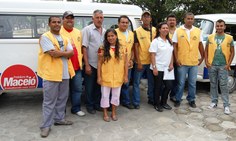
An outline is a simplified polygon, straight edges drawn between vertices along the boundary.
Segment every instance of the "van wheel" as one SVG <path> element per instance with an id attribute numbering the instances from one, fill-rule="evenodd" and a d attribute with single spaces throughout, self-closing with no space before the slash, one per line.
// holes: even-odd
<path id="1" fill-rule="evenodd" d="M 228 77 L 228 83 L 229 93 L 233 93 L 234 89 L 235 91 L 236 85 L 236 78 L 230 75 Z"/>

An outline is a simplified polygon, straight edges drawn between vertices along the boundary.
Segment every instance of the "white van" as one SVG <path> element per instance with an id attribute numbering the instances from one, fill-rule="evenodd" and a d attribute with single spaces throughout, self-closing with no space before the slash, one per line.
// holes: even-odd
<path id="1" fill-rule="evenodd" d="M 219 18 L 220 19 L 224 20 L 226 24 L 226 28 L 225 33 L 232 35 L 235 41 L 236 41 L 236 18 L 236 14 L 206 14 L 204 15 L 196 15 L 195 17 L 195 21 L 194 26 L 198 27 L 202 30 L 204 43 L 204 47 L 208 36 L 209 35 L 216 32 L 215 27 L 216 22 Z M 231 70 L 229 73 L 229 81 L 228 83 L 229 91 L 232 92 L 235 90 L 236 86 L 236 80 L 234 74 L 234 70 L 236 63 L 236 57 L 234 57 L 234 58 L 231 65 Z M 198 76 L 197 80 L 201 82 L 209 82 L 208 71 L 205 66 L 205 65 L 204 61 L 199 68 L 198 71 Z M 236 42 L 235 42 L 234 43 L 235 48 L 236 46 Z M 236 54 L 236 49 L 235 50 L 235 56 Z"/>
<path id="2" fill-rule="evenodd" d="M 140 26 L 140 19 L 142 12 L 141 8 L 137 6 L 133 5 L 116 4 L 90 3 L 75 2 L 53 1 L 24 1 L 0 0 L 0 70 L 0 94 L 5 91 L 9 90 L 28 89 L 33 89 L 42 88 L 42 79 L 38 77 L 36 72 L 37 66 L 37 59 L 39 46 L 38 43 L 38 39 L 40 35 L 49 30 L 47 25 L 49 16 L 53 15 L 57 15 L 61 16 L 65 11 L 69 10 L 73 12 L 75 16 L 75 27 L 81 30 L 84 27 L 91 23 L 92 18 L 91 17 L 94 10 L 99 9 L 103 10 L 104 16 L 104 28 L 108 29 L 109 28 L 117 24 L 118 17 L 121 15 L 127 15 L 130 20 L 130 24 L 129 29 L 133 30 Z"/>

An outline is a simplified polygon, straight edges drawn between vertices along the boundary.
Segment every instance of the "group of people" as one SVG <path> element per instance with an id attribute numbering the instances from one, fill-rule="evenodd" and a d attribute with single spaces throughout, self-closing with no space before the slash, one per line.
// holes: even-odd
<path id="1" fill-rule="evenodd" d="M 224 33 L 225 25 L 224 20 L 218 20 L 216 26 L 216 34 L 209 35 L 205 51 L 202 43 L 201 30 L 193 26 L 194 18 L 193 13 L 186 13 L 184 17 L 184 25 L 176 29 L 176 19 L 175 15 L 171 14 L 167 17 L 166 22 L 161 22 L 156 28 L 151 25 L 151 12 L 145 11 L 141 14 L 142 25 L 133 32 L 128 30 L 129 22 L 129 18 L 125 15 L 118 17 L 118 29 L 104 29 L 102 26 L 104 18 L 102 10 L 94 10 L 92 18 L 93 23 L 85 27 L 82 32 L 74 27 L 74 14 L 70 11 L 66 11 L 63 15 L 62 20 L 57 16 L 51 16 L 48 23 L 50 30 L 42 35 L 39 41 L 40 47 L 38 58 L 38 74 L 43 80 L 43 102 L 42 106 L 43 114 L 43 120 L 40 128 L 42 137 L 48 137 L 52 125 L 71 125 L 74 123 L 65 119 L 65 113 L 66 105 L 69 95 L 71 100 L 71 113 L 81 116 L 86 115 L 80 108 L 82 89 L 82 71 L 83 69 L 87 113 L 94 114 L 98 111 L 103 111 L 103 120 L 107 122 L 111 120 L 118 121 L 116 110 L 120 103 L 120 98 L 123 106 L 129 109 L 140 109 L 140 80 L 145 72 L 148 82 L 148 88 L 147 92 L 148 100 L 148 104 L 153 105 L 156 110 L 160 112 L 164 109 L 171 110 L 171 106 L 166 103 L 169 96 L 175 107 L 179 107 L 181 103 L 185 84 L 186 77 L 188 74 L 188 93 L 187 100 L 192 108 L 196 108 L 195 99 L 196 90 L 197 68 L 205 58 L 206 65 L 209 69 L 212 102 L 208 108 L 216 108 L 218 100 L 217 89 L 219 82 L 220 86 L 226 114 L 230 113 L 229 106 L 227 82 L 227 77 L 234 54 L 233 37 Z M 133 77 L 133 86 L 132 97 L 130 97 L 129 90 L 129 85 L 132 69 L 134 70 Z M 111 108 L 111 116 L 108 115 L 108 108 Z"/>

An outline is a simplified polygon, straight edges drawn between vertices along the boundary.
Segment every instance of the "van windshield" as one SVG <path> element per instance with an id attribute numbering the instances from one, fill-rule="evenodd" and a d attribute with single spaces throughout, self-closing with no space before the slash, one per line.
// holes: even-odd
<path id="1" fill-rule="evenodd" d="M 195 26 L 201 29 L 202 30 L 203 40 L 206 41 L 209 34 L 212 34 L 214 27 L 214 25 L 212 21 L 204 19 L 198 19 L 196 18 L 194 23 L 194 27 Z"/>

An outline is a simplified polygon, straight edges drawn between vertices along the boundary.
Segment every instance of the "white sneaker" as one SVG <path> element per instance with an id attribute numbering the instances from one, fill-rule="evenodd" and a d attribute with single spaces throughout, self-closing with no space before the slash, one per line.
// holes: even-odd
<path id="1" fill-rule="evenodd" d="M 207 107 L 210 109 L 216 108 L 217 106 L 217 104 L 216 103 L 212 103 Z"/>
<path id="2" fill-rule="evenodd" d="M 227 115 L 229 115 L 231 113 L 229 107 L 227 105 L 224 109 L 224 113 Z"/>
<path id="3" fill-rule="evenodd" d="M 81 117 L 86 115 L 85 114 L 83 111 L 82 111 L 80 111 L 75 114 Z"/>

